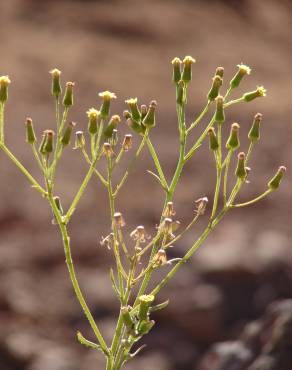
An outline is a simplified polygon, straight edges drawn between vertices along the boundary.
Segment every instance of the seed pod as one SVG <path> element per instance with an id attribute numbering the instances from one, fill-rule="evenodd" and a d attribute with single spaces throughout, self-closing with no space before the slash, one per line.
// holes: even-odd
<path id="1" fill-rule="evenodd" d="M 268 185 L 269 189 L 274 190 L 278 189 L 279 186 L 284 175 L 286 171 L 286 167 L 284 166 L 280 166 L 277 172 L 273 178 L 269 181 Z"/>
<path id="2" fill-rule="evenodd" d="M 75 142 L 74 149 L 80 148 L 84 148 L 85 144 L 85 139 L 83 131 L 77 131 L 75 134 Z"/>
<path id="3" fill-rule="evenodd" d="M 51 91 L 52 95 L 58 98 L 62 92 L 62 90 L 60 80 L 61 71 L 55 68 L 56 69 L 51 70 L 50 73 L 52 77 L 52 84 Z"/>
<path id="4" fill-rule="evenodd" d="M 115 212 L 114 217 L 114 223 L 117 228 L 121 228 L 125 226 L 126 224 L 124 218 L 123 219 L 122 213 L 118 212 Z"/>
<path id="5" fill-rule="evenodd" d="M 155 126 L 155 111 L 157 106 L 157 102 L 154 100 L 150 102 L 149 107 L 147 113 L 142 122 L 145 127 L 152 128 Z"/>
<path id="6" fill-rule="evenodd" d="M 176 214 L 175 209 L 174 211 L 174 206 L 173 202 L 167 202 L 167 204 L 163 213 L 163 217 L 170 218 Z"/>
<path id="7" fill-rule="evenodd" d="M 75 127 L 76 123 L 72 122 L 69 122 L 67 126 L 61 139 L 61 142 L 63 146 L 67 146 L 70 142 L 70 141 L 72 134 L 73 128 Z"/>
<path id="8" fill-rule="evenodd" d="M 112 99 L 116 99 L 116 95 L 115 94 L 108 91 L 104 91 L 104 92 L 99 93 L 99 95 L 103 100 L 100 110 L 101 116 L 101 118 L 105 119 L 109 116 L 110 110 L 110 103 Z"/>
<path id="9" fill-rule="evenodd" d="M 139 310 L 138 317 L 140 321 L 147 320 L 148 320 L 148 315 L 150 306 L 153 302 L 155 298 L 154 295 L 142 295 L 139 297 L 139 301 L 140 305 Z"/>
<path id="10" fill-rule="evenodd" d="M 214 151 L 218 150 L 219 146 L 219 145 L 215 131 L 216 130 L 212 127 L 210 127 L 208 131 L 209 139 L 209 148 L 213 151 Z"/>
<path id="11" fill-rule="evenodd" d="M 36 138 L 33 126 L 32 120 L 31 118 L 27 118 L 26 121 L 25 126 L 26 124 L 26 142 L 30 144 L 34 144 L 36 142 Z"/>
<path id="12" fill-rule="evenodd" d="M 44 148 L 44 152 L 47 154 L 51 154 L 49 153 L 53 152 L 53 147 L 54 131 L 52 130 L 46 130 L 45 133 L 46 140 L 45 141 Z"/>
<path id="13" fill-rule="evenodd" d="M 222 67 L 218 67 L 217 66 L 215 75 L 220 76 L 223 80 L 224 72 L 224 68 Z"/>
<path id="14" fill-rule="evenodd" d="M 175 57 L 172 61 L 171 63 L 173 67 L 172 81 L 176 84 L 181 80 L 181 65 L 182 61 L 177 57 Z"/>
<path id="15" fill-rule="evenodd" d="M 113 130 L 116 129 L 117 125 L 121 122 L 121 119 L 119 115 L 113 115 L 110 120 L 107 127 L 105 129 L 103 134 L 105 139 L 107 139 L 111 138 L 113 134 Z"/>
<path id="16" fill-rule="evenodd" d="M 238 155 L 238 160 L 236 169 L 235 173 L 238 178 L 242 180 L 246 179 L 247 173 L 245 166 L 245 154 L 244 152 L 240 152 Z"/>
<path id="17" fill-rule="evenodd" d="M 98 121 L 100 114 L 101 113 L 97 110 L 93 108 L 91 108 L 86 112 L 89 120 L 88 123 L 88 131 L 91 135 L 95 135 L 97 133 L 98 129 Z"/>
<path id="18" fill-rule="evenodd" d="M 144 335 L 148 333 L 153 327 L 155 325 L 155 321 L 154 320 L 146 321 L 147 320 L 143 321 L 139 324 L 138 330 L 138 334 L 140 335 Z"/>
<path id="19" fill-rule="evenodd" d="M 127 100 L 126 99 L 125 103 L 128 104 L 129 108 L 131 112 L 132 119 L 139 122 L 141 118 L 141 114 L 138 107 L 137 102 L 137 98 L 132 98 Z"/>
<path id="20" fill-rule="evenodd" d="M 218 95 L 216 99 L 216 107 L 215 118 L 215 122 L 220 123 L 224 123 L 225 121 L 224 104 L 224 97 L 219 95 Z"/>
<path id="21" fill-rule="evenodd" d="M 0 102 L 5 103 L 7 101 L 8 97 L 8 86 L 11 82 L 11 81 L 8 76 L 1 76 L 0 79 Z"/>
<path id="22" fill-rule="evenodd" d="M 249 132 L 248 137 L 252 142 L 258 141 L 260 138 L 260 126 L 262 119 L 262 115 L 261 113 L 257 113 L 254 118 L 254 120 L 251 128 Z"/>
<path id="23" fill-rule="evenodd" d="M 58 208 L 59 211 L 62 216 L 63 214 L 63 209 L 61 204 L 60 197 L 58 196 L 54 196 L 54 198 L 53 198 L 57 208 Z"/>
<path id="24" fill-rule="evenodd" d="M 181 105 L 182 106 L 185 102 L 186 101 L 185 96 L 185 85 L 184 81 L 180 80 L 178 84 L 176 100 L 177 104 Z"/>
<path id="25" fill-rule="evenodd" d="M 126 151 L 130 150 L 132 147 L 132 135 L 130 134 L 126 134 L 123 141 L 122 146 L 123 150 Z"/>
<path id="26" fill-rule="evenodd" d="M 75 83 L 73 82 L 67 82 L 63 100 L 63 105 L 67 108 L 71 107 L 73 104 L 73 89 L 75 85 Z"/>
<path id="27" fill-rule="evenodd" d="M 114 150 L 113 152 L 112 146 L 109 142 L 105 142 L 103 145 L 103 147 L 102 154 L 106 156 L 108 158 L 112 157 L 114 154 Z"/>
<path id="28" fill-rule="evenodd" d="M 214 101 L 217 96 L 218 96 L 220 87 L 221 87 L 223 82 L 222 78 L 218 75 L 215 75 L 213 79 L 213 82 L 210 90 L 207 97 L 209 101 Z"/>
<path id="29" fill-rule="evenodd" d="M 231 88 L 235 88 L 238 87 L 241 81 L 245 75 L 249 75 L 251 71 L 250 67 L 247 66 L 243 64 L 240 64 L 236 66 L 239 68 L 237 72 L 233 78 L 230 82 L 230 86 Z"/>
<path id="30" fill-rule="evenodd" d="M 134 327 L 134 322 L 130 314 L 130 311 L 131 307 L 129 306 L 123 306 L 125 307 L 121 307 L 121 312 L 123 320 L 124 323 L 126 327 L 128 332 L 132 331 Z"/>
<path id="31" fill-rule="evenodd" d="M 181 79 L 182 80 L 187 84 L 192 81 L 192 64 L 195 63 L 195 59 L 190 56 L 186 56 L 183 61 L 183 70 L 182 74 Z"/>
<path id="32" fill-rule="evenodd" d="M 257 98 L 258 97 L 264 97 L 266 96 L 266 92 L 267 90 L 262 86 L 258 86 L 257 89 L 251 92 L 246 93 L 243 95 L 243 99 L 247 102 L 249 102 Z"/>
<path id="33" fill-rule="evenodd" d="M 135 132 L 139 134 L 141 134 L 145 132 L 145 127 L 140 124 L 136 121 L 135 122 L 132 118 L 128 118 L 127 121 L 127 125 Z"/>
<path id="34" fill-rule="evenodd" d="M 231 129 L 229 137 L 226 144 L 226 148 L 229 150 L 233 150 L 237 149 L 240 145 L 239 136 L 238 134 L 240 125 L 236 123 L 233 123 L 231 127 Z"/>
<path id="35" fill-rule="evenodd" d="M 167 262 L 167 258 L 166 253 L 164 249 L 159 249 L 155 256 L 153 257 L 153 261 L 154 267 L 159 267 L 165 265 Z"/>

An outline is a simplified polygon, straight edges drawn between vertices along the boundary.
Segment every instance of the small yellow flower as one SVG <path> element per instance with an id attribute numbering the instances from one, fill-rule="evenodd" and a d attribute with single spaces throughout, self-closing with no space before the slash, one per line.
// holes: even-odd
<path id="1" fill-rule="evenodd" d="M 237 67 L 238 67 L 241 74 L 243 75 L 248 74 L 248 76 L 251 72 L 251 68 L 249 66 L 245 65 L 242 63 L 240 64 L 238 64 Z"/>
<path id="2" fill-rule="evenodd" d="M 186 65 L 190 65 L 196 62 L 196 61 L 193 57 L 189 56 L 185 56 L 184 60 L 183 58 L 183 63 Z"/>
<path id="3" fill-rule="evenodd" d="M 59 69 L 55 68 L 50 71 L 48 72 L 54 77 L 59 77 L 61 74 L 62 73 Z"/>
<path id="4" fill-rule="evenodd" d="M 171 61 L 172 66 L 173 65 L 180 65 L 182 62 L 180 58 L 176 57 Z"/>
<path id="5" fill-rule="evenodd" d="M 0 79 L 0 83 L 1 87 L 4 86 L 8 86 L 11 82 L 10 78 L 8 77 L 10 76 L 1 76 Z"/>
<path id="6" fill-rule="evenodd" d="M 88 117 L 88 118 L 93 119 L 97 118 L 100 114 L 100 111 L 96 110 L 95 108 L 91 108 L 86 112 Z"/>
<path id="7" fill-rule="evenodd" d="M 263 87 L 265 86 L 257 86 L 257 90 L 256 90 L 259 97 L 265 97 L 266 95 L 267 90 Z"/>
<path id="8" fill-rule="evenodd" d="M 113 99 L 116 99 L 117 98 L 115 94 L 116 93 L 113 93 L 109 91 L 103 91 L 105 92 L 100 92 L 98 95 L 105 100 L 109 101 Z"/>
<path id="9" fill-rule="evenodd" d="M 129 105 L 129 106 L 137 104 L 137 98 L 130 98 L 126 100 L 125 99 L 125 103 Z"/>

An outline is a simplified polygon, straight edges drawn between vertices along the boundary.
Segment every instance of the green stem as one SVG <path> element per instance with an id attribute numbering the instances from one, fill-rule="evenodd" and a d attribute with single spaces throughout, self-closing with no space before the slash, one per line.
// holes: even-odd
<path id="1" fill-rule="evenodd" d="M 149 150 L 154 162 L 156 168 L 159 175 L 161 181 L 164 187 L 164 188 L 168 189 L 167 181 L 166 180 L 162 169 L 157 155 L 155 150 L 150 139 L 148 135 L 147 134 L 146 140 Z"/>
<path id="2" fill-rule="evenodd" d="M 209 107 L 211 103 L 209 100 L 208 102 L 200 114 L 197 118 L 190 126 L 186 131 L 186 134 L 190 134 L 189 133 L 193 128 L 195 128 L 205 115 L 208 111 Z"/>
<path id="3" fill-rule="evenodd" d="M 224 176 L 223 193 L 224 205 L 226 204 L 227 200 L 227 190 L 228 174 L 230 163 L 233 152 L 232 150 L 229 150 L 227 156 L 226 155 L 225 167 Z"/>
<path id="4" fill-rule="evenodd" d="M 264 198 L 274 191 L 271 189 L 269 189 L 257 197 L 247 202 L 231 205 L 231 207 L 238 208 L 248 206 L 253 204 Z"/>
<path id="5" fill-rule="evenodd" d="M 0 146 L 2 149 L 8 156 L 13 162 L 21 171 L 27 178 L 30 182 L 34 188 L 40 192 L 43 196 L 46 196 L 47 193 L 46 192 L 42 187 L 34 178 L 19 161 L 9 150 L 3 143 L 0 143 Z"/>
<path id="6" fill-rule="evenodd" d="M 4 102 L 0 102 L 0 143 L 3 143 L 4 145 L 4 114 L 5 104 Z"/>
<path id="7" fill-rule="evenodd" d="M 226 108 L 230 106 L 235 104 L 244 102 L 245 100 L 244 101 L 243 97 L 237 99 L 233 100 L 232 100 L 224 104 L 224 108 Z"/>

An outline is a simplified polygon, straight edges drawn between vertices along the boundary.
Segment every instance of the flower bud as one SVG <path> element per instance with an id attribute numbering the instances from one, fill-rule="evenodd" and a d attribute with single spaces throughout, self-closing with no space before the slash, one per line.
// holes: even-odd
<path id="1" fill-rule="evenodd" d="M 240 125 L 236 123 L 233 123 L 231 127 L 231 129 L 229 137 L 226 144 L 226 148 L 230 150 L 234 150 L 238 148 L 240 145 L 239 136 L 238 134 Z"/>
<path id="2" fill-rule="evenodd" d="M 54 198 L 53 198 L 57 208 L 61 215 L 63 215 L 63 209 L 61 204 L 60 197 L 58 196 L 54 196 Z"/>
<path id="3" fill-rule="evenodd" d="M 269 181 L 268 185 L 269 189 L 274 190 L 278 189 L 279 186 L 284 175 L 286 171 L 286 167 L 284 166 L 280 166 L 277 172 L 273 178 Z"/>
<path id="4" fill-rule="evenodd" d="M 239 68 L 238 71 L 230 82 L 230 84 L 231 88 L 235 88 L 238 87 L 241 81 L 245 75 L 249 75 L 251 71 L 250 67 L 247 66 L 243 64 L 240 64 L 236 66 Z"/>
<path id="5" fill-rule="evenodd" d="M 219 146 L 215 131 L 216 130 L 212 127 L 210 127 L 208 131 L 209 139 L 209 148 L 213 151 L 214 151 L 218 150 Z"/>
<path id="6" fill-rule="evenodd" d="M 73 104 L 73 89 L 75 85 L 75 83 L 73 82 L 67 82 L 63 100 L 63 105 L 67 108 L 71 107 Z"/>
<path id="7" fill-rule="evenodd" d="M 144 127 L 136 121 L 135 122 L 132 118 L 128 118 L 127 121 L 127 125 L 135 132 L 139 134 L 144 133 L 145 131 L 145 127 Z"/>
<path id="8" fill-rule="evenodd" d="M 220 87 L 221 87 L 223 82 L 222 78 L 218 75 L 216 75 L 213 77 L 213 81 L 212 86 L 207 96 L 209 101 L 214 101 L 217 96 L 218 96 Z"/>
<path id="9" fill-rule="evenodd" d="M 121 213 L 120 212 L 116 212 L 114 215 L 114 223 L 117 228 L 121 228 L 125 226 L 126 224 L 124 219 Z"/>
<path id="10" fill-rule="evenodd" d="M 104 131 L 103 136 L 107 139 L 111 138 L 113 134 L 113 130 L 116 129 L 117 125 L 121 122 L 121 119 L 119 115 L 113 115 L 110 120 L 108 124 L 108 125 Z"/>
<path id="11" fill-rule="evenodd" d="M 218 95 L 216 99 L 216 106 L 215 119 L 214 117 L 215 122 L 220 123 L 224 123 L 225 121 L 224 104 L 224 97 L 220 95 Z"/>
<path id="12" fill-rule="evenodd" d="M 195 59 L 190 56 L 186 56 L 183 61 L 183 70 L 182 74 L 181 79 L 182 80 L 187 84 L 192 81 L 192 64 L 195 63 Z"/>
<path id="13" fill-rule="evenodd" d="M 244 152 L 240 152 L 238 155 L 238 160 L 236 169 L 235 174 L 239 179 L 244 180 L 246 178 L 247 174 L 247 172 L 245 166 L 245 154 Z"/>
<path id="14" fill-rule="evenodd" d="M 132 144 L 133 140 L 132 139 L 132 135 L 130 134 L 126 134 L 123 141 L 122 145 L 122 149 L 125 151 L 127 151 L 131 149 L 132 148 Z"/>
<path id="15" fill-rule="evenodd" d="M 128 110 L 124 110 L 123 113 L 123 117 L 127 119 L 131 118 L 131 114 Z"/>
<path id="16" fill-rule="evenodd" d="M 75 127 L 76 123 L 72 122 L 69 122 L 65 130 L 61 139 L 61 142 L 63 146 L 67 146 L 70 142 L 70 141 L 72 134 L 73 128 Z"/>
<path id="17" fill-rule="evenodd" d="M 8 97 L 8 86 L 11 82 L 11 81 L 8 76 L 1 76 L 0 79 L 0 102 L 5 103 L 7 101 Z"/>
<path id="18" fill-rule="evenodd" d="M 95 135 L 97 133 L 98 129 L 98 119 L 100 115 L 100 112 L 97 110 L 93 108 L 91 108 L 86 112 L 89 120 L 88 125 L 88 131 L 91 135 Z"/>
<path id="19" fill-rule="evenodd" d="M 143 120 L 147 113 L 148 109 L 148 107 L 144 104 L 142 105 L 141 106 L 141 120 Z"/>
<path id="20" fill-rule="evenodd" d="M 132 98 L 127 100 L 126 99 L 125 103 L 128 104 L 129 108 L 131 112 L 132 119 L 139 122 L 141 118 L 141 114 L 138 107 L 137 102 L 137 98 Z"/>
<path id="21" fill-rule="evenodd" d="M 257 113 L 254 118 L 254 120 L 251 128 L 249 132 L 248 137 L 252 142 L 257 141 L 260 139 L 260 126 L 262 119 L 262 115 L 261 113 Z"/>
<path id="22" fill-rule="evenodd" d="M 54 131 L 52 130 L 46 130 L 45 133 L 46 139 L 44 147 L 44 152 L 47 154 L 51 153 L 53 151 L 53 147 Z"/>
<path id="23" fill-rule="evenodd" d="M 147 113 L 142 122 L 145 127 L 151 128 L 155 126 L 155 111 L 157 106 L 157 102 L 154 100 L 150 102 L 149 107 Z"/>
<path id="24" fill-rule="evenodd" d="M 51 89 L 52 95 L 58 98 L 62 91 L 60 80 L 61 71 L 55 68 L 56 69 L 51 70 L 50 73 L 52 77 L 52 87 Z"/>
<path id="25" fill-rule="evenodd" d="M 155 325 L 155 321 L 153 320 L 148 321 L 144 320 L 140 323 L 140 324 L 138 328 L 138 334 L 140 335 L 144 335 L 148 333 L 153 327 Z"/>
<path id="26" fill-rule="evenodd" d="M 110 110 L 110 103 L 112 99 L 116 99 L 116 95 L 115 94 L 108 91 L 105 91 L 98 94 L 103 100 L 100 110 L 101 116 L 101 118 L 105 119 L 109 116 Z"/>
<path id="27" fill-rule="evenodd" d="M 123 320 L 124 323 L 126 327 L 128 332 L 130 332 L 134 327 L 134 322 L 130 314 L 130 311 L 131 307 L 129 306 L 123 306 L 125 307 L 121 307 L 121 313 Z"/>
<path id="28" fill-rule="evenodd" d="M 266 92 L 267 90 L 262 86 L 258 86 L 257 89 L 251 92 L 246 93 L 243 95 L 243 99 L 247 102 L 249 102 L 257 98 L 258 97 L 264 97 L 266 96 Z"/>
<path id="29" fill-rule="evenodd" d="M 175 57 L 172 61 L 171 63 L 173 67 L 172 81 L 176 84 L 181 80 L 181 65 L 182 61 L 177 57 Z"/>
<path id="30" fill-rule="evenodd" d="M 26 124 L 26 142 L 30 144 L 34 144 L 36 142 L 36 138 L 33 126 L 32 120 L 31 118 L 27 118 L 26 121 L 25 126 Z"/>
<path id="31" fill-rule="evenodd" d="M 216 70 L 215 75 L 220 76 L 223 80 L 224 72 L 224 68 L 222 67 L 217 67 Z"/>
<path id="32" fill-rule="evenodd" d="M 163 217 L 170 218 L 176 214 L 175 209 L 174 211 L 174 206 L 173 202 L 167 202 L 167 204 L 165 208 L 163 213 Z"/>
<path id="33" fill-rule="evenodd" d="M 148 319 L 149 309 L 155 298 L 154 295 L 142 295 L 138 298 L 140 305 L 139 310 L 138 317 L 140 321 L 146 320 L 147 321 Z"/>
<path id="34" fill-rule="evenodd" d="M 176 100 L 177 104 L 181 105 L 185 104 L 186 100 L 185 93 L 185 85 L 184 81 L 180 80 L 178 84 Z"/>
<path id="35" fill-rule="evenodd" d="M 106 156 L 108 158 L 112 157 L 114 154 L 114 150 L 113 152 L 112 146 L 109 142 L 105 142 L 103 145 L 102 154 Z"/>
<path id="36" fill-rule="evenodd" d="M 80 148 L 84 148 L 85 144 L 85 139 L 83 131 L 77 131 L 75 135 L 75 142 L 74 149 Z"/>

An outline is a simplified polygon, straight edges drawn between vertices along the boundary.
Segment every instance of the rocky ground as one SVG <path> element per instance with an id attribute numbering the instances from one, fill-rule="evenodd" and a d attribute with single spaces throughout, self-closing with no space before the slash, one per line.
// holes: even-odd
<path id="1" fill-rule="evenodd" d="M 76 103 L 70 116 L 82 130 L 86 124 L 85 110 L 98 104 L 97 92 L 107 89 L 115 91 L 119 98 L 114 107 L 117 114 L 122 112 L 125 98 L 136 95 L 143 104 L 155 97 L 159 104 L 158 119 L 153 138 L 168 178 L 172 174 L 177 158 L 174 93 L 170 80 L 171 71 L 170 60 L 175 56 L 193 55 L 197 60 L 194 70 L 194 80 L 190 93 L 187 117 L 190 122 L 203 105 L 215 68 L 220 65 L 225 67 L 226 80 L 232 77 L 238 63 L 243 62 L 252 66 L 252 73 L 238 94 L 262 84 L 269 90 L 265 99 L 230 109 L 227 124 L 236 121 L 241 124 L 242 144 L 254 114 L 259 111 L 264 114 L 262 140 L 251 162 L 252 171 L 250 181 L 242 195 L 243 202 L 260 193 L 279 164 L 291 165 L 291 65 L 290 36 L 292 29 L 290 2 L 280 1 L 149 1 L 64 1 L 10 0 L 0 2 L 0 75 L 8 74 L 12 81 L 6 114 L 7 144 L 34 174 L 38 170 L 25 143 L 23 123 L 27 115 L 33 118 L 39 136 L 44 128 L 52 127 L 55 112 L 50 96 L 50 68 L 57 67 L 63 71 L 63 80 L 74 80 L 76 84 Z M 291 170 L 280 191 L 252 208 L 235 211 L 225 219 L 192 260 L 161 295 L 161 300 L 170 297 L 170 307 L 156 315 L 157 325 L 146 339 L 147 346 L 140 358 L 129 364 L 129 369 L 190 370 L 291 370 L 291 301 L 292 297 L 291 208 Z M 0 370 L 79 370 L 102 369 L 104 365 L 100 355 L 81 347 L 74 338 L 79 329 L 90 338 L 91 333 L 73 294 L 68 278 L 60 239 L 47 205 L 30 187 L 4 155 L 0 153 Z M 109 231 L 105 195 L 100 186 L 93 181 L 72 220 L 71 229 L 74 256 L 81 285 L 95 316 L 107 338 L 111 337 L 117 313 L 117 303 L 110 288 L 107 266 L 110 260 L 109 252 L 98 245 L 98 240 Z M 129 233 L 137 224 L 144 224 L 153 234 L 163 200 L 163 195 L 154 180 L 145 171 L 154 165 L 145 151 L 139 168 L 134 171 L 117 204 L 125 214 Z M 194 200 L 204 195 L 212 197 L 214 170 L 207 145 L 203 145 L 184 175 L 175 200 L 177 215 L 183 224 L 188 220 L 194 208 Z M 64 157 L 63 167 L 59 172 L 58 191 L 66 208 L 86 170 L 78 152 L 69 150 Z M 172 254 L 180 256 L 197 234 L 196 230 L 179 243 Z"/>

